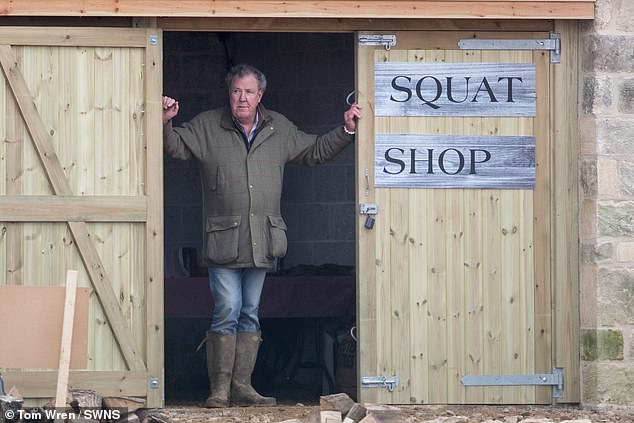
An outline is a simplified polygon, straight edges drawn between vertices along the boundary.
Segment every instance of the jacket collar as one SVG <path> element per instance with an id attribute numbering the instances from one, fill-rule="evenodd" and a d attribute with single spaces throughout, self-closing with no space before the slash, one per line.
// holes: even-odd
<path id="1" fill-rule="evenodd" d="M 236 129 L 232 114 L 231 113 L 230 106 L 227 105 L 224 109 L 221 119 L 220 125 L 225 129 Z M 259 133 L 260 128 L 268 124 L 272 121 L 272 117 L 266 108 L 261 104 L 258 105 L 259 121 L 259 127 L 257 130 Z"/>

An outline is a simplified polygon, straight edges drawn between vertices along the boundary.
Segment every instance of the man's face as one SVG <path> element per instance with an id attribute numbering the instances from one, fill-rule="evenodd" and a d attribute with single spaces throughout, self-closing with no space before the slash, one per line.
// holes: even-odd
<path id="1" fill-rule="evenodd" d="M 254 75 L 246 75 L 242 77 L 236 76 L 233 78 L 229 92 L 231 111 L 234 118 L 243 124 L 251 124 L 254 122 L 258 105 L 262 97 L 263 93 L 258 87 L 257 80 Z"/>

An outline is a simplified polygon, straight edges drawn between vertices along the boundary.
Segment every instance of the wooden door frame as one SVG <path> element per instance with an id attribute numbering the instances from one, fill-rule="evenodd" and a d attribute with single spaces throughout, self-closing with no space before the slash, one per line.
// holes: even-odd
<path id="1" fill-rule="evenodd" d="M 550 141 L 549 167 L 550 189 L 550 209 L 545 212 L 549 215 L 547 224 L 550 238 L 550 256 L 541 260 L 551 265 L 545 271 L 548 276 L 547 287 L 551 304 L 551 313 L 547 324 L 551 329 L 551 362 L 554 367 L 564 367 L 564 397 L 552 403 L 580 403 L 579 310 L 579 242 L 577 170 L 578 150 L 577 102 L 578 65 L 577 61 L 578 33 L 577 21 L 555 21 L 551 30 L 561 34 L 562 46 L 561 64 L 551 66 L 549 79 L 543 83 L 548 84 L 550 113 L 550 127 L 539 129 Z M 374 169 L 370 166 L 368 173 L 359 165 L 361 156 L 369 164 L 367 156 L 373 158 L 374 152 L 360 141 L 357 145 L 357 204 L 364 202 L 374 203 L 374 190 L 372 184 Z M 364 228 L 365 216 L 357 215 L 356 229 L 357 237 L 357 268 L 375 268 L 375 237 L 367 235 Z M 376 338 L 376 323 L 370 326 L 370 333 L 359 333 L 357 369 L 359 382 L 362 375 L 361 360 L 376 363 L 377 359 L 372 340 Z M 363 56 L 359 54 L 357 48 L 356 65 L 358 102 L 370 105 L 366 110 L 372 110 L 373 90 L 370 85 L 365 93 L 359 82 L 367 78 L 367 71 L 374 68 L 371 57 L 366 56 L 367 63 L 361 63 Z M 357 326 L 361 324 L 360 317 L 372 321 L 376 321 L 371 305 L 358 298 L 357 311 Z M 372 278 L 363 281 L 357 276 L 357 292 L 365 291 L 367 299 L 376 294 L 376 281 Z M 374 127 L 366 120 L 359 123 L 358 139 L 374 139 Z M 360 385 L 356 394 L 361 395 Z M 370 394 L 370 400 L 377 397 Z"/>
<path id="2" fill-rule="evenodd" d="M 53 191 L 54 196 L 29 196 L 13 195 L 0 197 L 0 222 L 66 222 L 74 239 L 88 275 L 103 307 L 105 314 L 129 371 L 71 371 L 69 382 L 73 386 L 91 387 L 103 395 L 125 395 L 146 397 L 148 407 L 163 406 L 163 180 L 162 175 L 163 159 L 161 117 L 162 63 L 161 31 L 156 29 L 56 28 L 34 27 L 0 27 L 0 63 L 6 80 L 31 137 Z M 145 48 L 145 81 L 145 196 L 141 199 L 74 196 L 52 143 L 52 138 L 36 108 L 11 46 L 89 47 L 132 47 Z M 142 357 L 136 349 L 132 334 L 122 313 L 110 280 L 88 231 L 86 223 L 93 220 L 108 221 L 145 222 L 146 267 L 145 272 L 147 336 L 146 341 L 147 357 Z M 35 372 L 8 371 L 3 374 L 8 384 L 18 386 L 25 397 L 54 397 L 57 371 Z M 158 384 L 154 390 L 150 383 L 155 380 Z M 82 206 L 81 214 L 75 211 L 78 206 Z M 50 207 L 62 204 L 66 207 Z"/>

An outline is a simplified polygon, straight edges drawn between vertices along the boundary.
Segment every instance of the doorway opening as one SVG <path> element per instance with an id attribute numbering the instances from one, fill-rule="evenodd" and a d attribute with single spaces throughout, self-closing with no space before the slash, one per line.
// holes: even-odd
<path id="1" fill-rule="evenodd" d="M 349 332 L 355 324 L 355 213 L 355 145 L 349 145 L 333 160 L 316 167 L 286 165 L 281 207 L 287 226 L 288 252 L 267 275 L 260 311 L 263 341 L 253 375 L 253 385 L 263 394 L 277 397 L 279 403 L 318 402 L 320 395 L 345 391 L 354 396 L 356 389 L 355 343 Z M 259 68 L 267 77 L 268 85 L 262 101 L 268 109 L 282 113 L 304 132 L 322 134 L 342 124 L 348 94 L 354 89 L 354 34 L 281 33 L 164 32 L 164 94 L 179 100 L 180 110 L 173 124 L 180 125 L 204 110 L 225 106 L 228 100 L 224 77 L 231 65 L 247 63 Z M 209 393 L 205 349 L 196 350 L 210 323 L 209 294 L 206 269 L 201 265 L 203 224 L 202 190 L 197 162 L 178 161 L 165 156 L 165 371 L 166 403 L 203 402 Z"/>

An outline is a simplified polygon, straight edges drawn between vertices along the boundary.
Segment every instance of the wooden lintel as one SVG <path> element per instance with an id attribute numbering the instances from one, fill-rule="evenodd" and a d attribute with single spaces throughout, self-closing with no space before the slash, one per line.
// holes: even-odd
<path id="1" fill-rule="evenodd" d="M 594 0 L 418 0 L 348 0 L 344 1 L 328 0 L 324 1 L 304 0 L 219 0 L 215 1 L 203 0 L 192 0 L 176 2 L 165 0 L 93 0 L 89 2 L 36 0 L 0 0 L 0 14 L 8 16 L 99 16 L 144 17 L 253 17 L 344 18 L 463 18 L 496 19 L 500 18 L 521 19 L 592 19 L 594 15 Z"/>
<path id="2" fill-rule="evenodd" d="M 94 47 L 145 47 L 146 44 L 145 35 L 139 31 L 132 28 L 119 28 L 115 29 L 97 28 L 56 28 L 53 32 L 50 27 L 43 26 L 21 27 L 21 31 L 16 31 L 15 27 L 7 26 L 0 26 L 0 38 L 3 44 L 14 45 L 41 46 L 71 46 Z"/>
<path id="3" fill-rule="evenodd" d="M 0 222 L 62 222 L 73 221 L 96 222 L 145 222 L 147 218 L 147 202 L 145 197 L 122 196 L 3 196 L 0 205 Z"/>
<path id="4" fill-rule="evenodd" d="M 78 389 L 92 389 L 104 396 L 135 396 L 144 397 L 147 393 L 147 374 L 143 371 L 101 371 L 89 370 L 75 371 L 71 370 L 69 374 L 69 386 Z M 19 387 L 20 393 L 24 398 L 50 398 L 55 396 L 58 371 L 23 372 L 14 370 L 3 371 L 3 377 L 5 385 Z"/>
<path id="5" fill-rule="evenodd" d="M 10 87 L 32 139 L 33 144 L 53 189 L 55 195 L 72 196 L 72 191 L 55 151 L 51 137 L 33 101 L 33 98 L 10 45 L 0 45 L 0 64 Z M 90 278 L 101 302 L 112 331 L 127 365 L 134 370 L 145 369 L 145 365 L 137 350 L 131 331 L 123 314 L 109 278 L 94 244 L 90 237 L 87 226 L 85 222 L 67 222 Z"/>
<path id="6" fill-rule="evenodd" d="M 263 32 L 267 31 L 286 32 L 313 32 L 334 33 L 364 31 L 424 30 L 461 31 L 475 30 L 532 31 L 550 31 L 554 28 L 552 20 L 522 20 L 494 19 L 487 20 L 467 19 L 390 19 L 378 18 L 374 19 L 336 18 L 208 18 L 175 18 L 159 18 L 158 23 L 159 27 L 166 31 L 218 31 Z"/>

